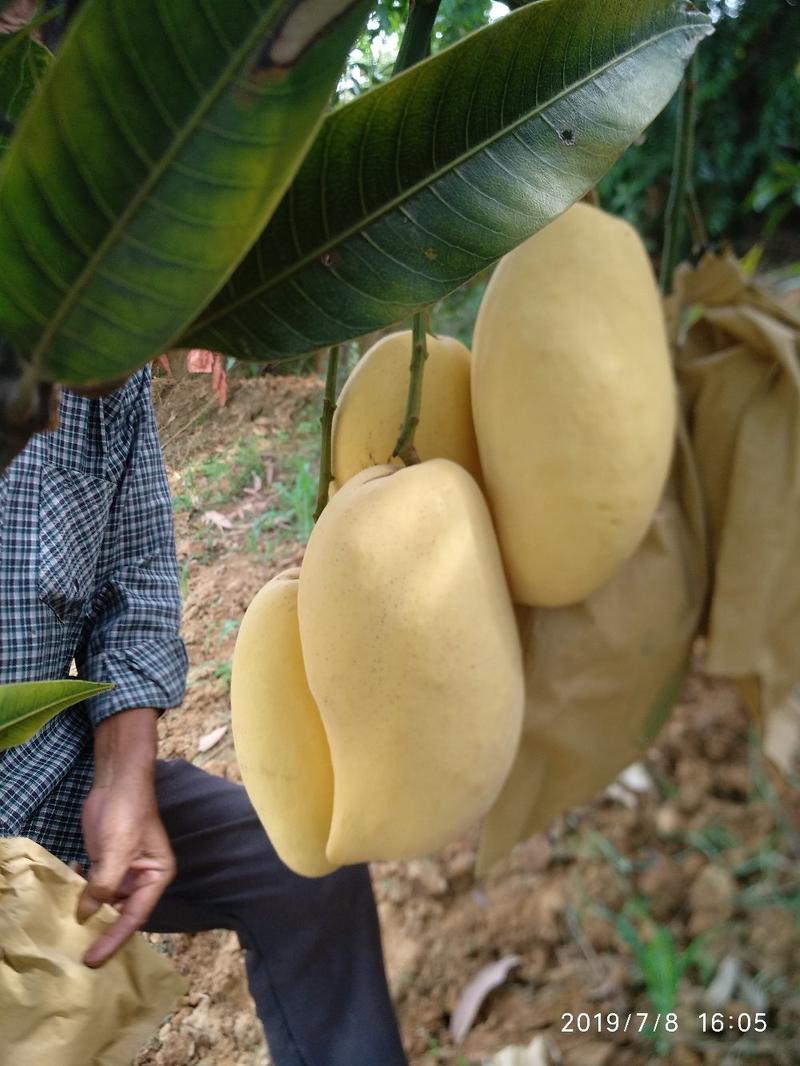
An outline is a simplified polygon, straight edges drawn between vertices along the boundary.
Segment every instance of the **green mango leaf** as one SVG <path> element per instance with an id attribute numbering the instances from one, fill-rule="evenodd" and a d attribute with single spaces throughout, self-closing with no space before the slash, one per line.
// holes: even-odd
<path id="1" fill-rule="evenodd" d="M 34 39 L 26 29 L 0 37 L 0 116 L 13 122 L 19 119 L 27 106 L 52 59 L 52 55 L 48 49 Z M 10 138 L 4 130 L 0 129 L 0 153 L 4 152 Z"/>
<path id="2" fill-rule="evenodd" d="M 0 331 L 43 378 L 77 385 L 118 378 L 170 346 L 220 287 L 261 230 L 292 177 L 311 140 L 368 5 L 359 0 L 86 0 L 72 21 L 48 75 L 23 118 L 0 167 Z"/>
<path id="3" fill-rule="evenodd" d="M 290 189 L 260 239 L 182 342 L 253 360 L 290 357 L 390 325 L 460 286 L 554 218 L 590 188 L 670 100 L 696 44 L 711 31 L 710 19 L 677 0 L 537 0 L 329 114 Z"/>
<path id="4" fill-rule="evenodd" d="M 113 683 L 100 683 L 83 681 L 75 679 L 62 679 L 50 681 L 25 682 L 0 685 L 0 751 L 26 742 L 43 726 L 60 712 L 94 695 L 114 688 Z"/>

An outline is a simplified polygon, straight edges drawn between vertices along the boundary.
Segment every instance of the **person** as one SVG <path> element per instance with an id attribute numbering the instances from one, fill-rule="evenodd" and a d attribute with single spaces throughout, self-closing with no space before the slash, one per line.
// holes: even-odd
<path id="1" fill-rule="evenodd" d="M 107 397 L 90 399 L 64 389 L 60 400 L 58 429 L 35 436 L 0 478 L 0 683 L 67 677 L 74 660 L 79 678 L 113 682 L 116 687 L 56 716 L 25 743 L 0 754 L 0 835 L 30 837 L 66 862 L 77 863 L 89 877 L 79 903 L 79 917 L 88 916 L 103 903 L 117 904 L 121 916 L 88 951 L 85 964 L 99 967 L 139 928 L 159 932 L 193 932 L 217 928 L 235 929 L 246 952 L 248 981 L 276 1066 L 402 1066 L 406 1063 L 385 977 L 378 921 L 367 866 L 349 866 L 321 879 L 300 878 L 281 864 L 242 787 L 181 760 L 163 761 L 156 758 L 156 716 L 182 701 L 188 657 L 179 634 L 180 598 L 170 496 L 152 408 L 149 367 Z"/>

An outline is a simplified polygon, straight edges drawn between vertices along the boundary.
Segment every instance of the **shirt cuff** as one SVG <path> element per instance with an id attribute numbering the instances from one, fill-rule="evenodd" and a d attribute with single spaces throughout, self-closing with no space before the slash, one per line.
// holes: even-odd
<path id="1" fill-rule="evenodd" d="M 183 639 L 176 637 L 161 637 L 157 642 L 145 642 L 123 650 L 96 653 L 87 657 L 81 676 L 85 680 L 115 683 L 115 688 L 92 697 L 83 705 L 94 728 L 107 718 L 122 711 L 142 707 L 150 707 L 161 710 L 178 706 L 184 699 L 188 659 Z"/>

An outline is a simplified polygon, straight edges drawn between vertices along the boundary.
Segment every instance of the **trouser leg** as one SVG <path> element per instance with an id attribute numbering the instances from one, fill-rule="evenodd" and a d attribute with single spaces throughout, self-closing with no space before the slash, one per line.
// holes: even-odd
<path id="1" fill-rule="evenodd" d="M 249 983 L 276 1066 L 406 1066 L 384 973 L 380 934 L 368 870 L 364 865 L 344 868 L 324 878 L 310 879 L 293 874 L 278 858 L 254 812 L 243 787 L 216 777 L 182 760 L 157 763 L 156 788 L 160 813 L 176 855 L 177 875 L 145 927 L 152 932 L 194 932 L 216 928 L 235 929 L 245 949 Z"/>

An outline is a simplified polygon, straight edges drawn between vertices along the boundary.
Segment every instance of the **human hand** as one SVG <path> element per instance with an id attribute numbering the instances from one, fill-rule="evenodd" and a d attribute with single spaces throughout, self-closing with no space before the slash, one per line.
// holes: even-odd
<path id="1" fill-rule="evenodd" d="M 95 781 L 83 807 L 82 824 L 84 839 L 91 863 L 87 883 L 78 903 L 77 920 L 84 921 L 98 910 L 103 902 L 118 906 L 121 915 L 111 928 L 91 945 L 83 959 L 87 966 L 99 966 L 114 954 L 131 935 L 144 924 L 175 874 L 175 861 L 167 835 L 159 817 L 153 780 L 154 754 L 154 716 L 152 711 L 128 711 L 115 716 L 97 728 L 95 747 Z"/>
<path id="2" fill-rule="evenodd" d="M 91 863 L 87 884 L 78 903 L 78 921 L 84 921 L 98 910 L 103 902 L 119 906 L 120 917 L 108 931 L 94 942 L 83 958 L 87 966 L 99 966 L 114 954 L 130 936 L 144 924 L 175 874 L 175 862 L 168 838 L 159 817 L 152 788 L 143 783 L 137 790 L 126 782 L 124 786 L 93 787 L 84 805 L 82 816 L 84 837 Z"/>

